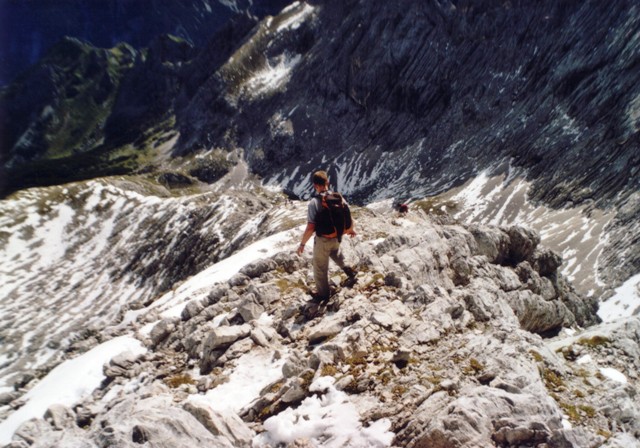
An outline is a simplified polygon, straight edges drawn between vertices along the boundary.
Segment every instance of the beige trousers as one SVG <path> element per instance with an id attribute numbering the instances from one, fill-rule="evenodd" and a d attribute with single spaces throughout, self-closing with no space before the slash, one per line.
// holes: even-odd
<path id="1" fill-rule="evenodd" d="M 328 277 L 329 258 L 332 259 L 341 269 L 346 266 L 344 258 L 340 248 L 340 242 L 335 238 L 328 238 L 316 236 L 314 241 L 313 258 L 313 266 L 314 278 L 316 285 L 318 296 L 325 298 L 330 297 L 330 291 Z"/>

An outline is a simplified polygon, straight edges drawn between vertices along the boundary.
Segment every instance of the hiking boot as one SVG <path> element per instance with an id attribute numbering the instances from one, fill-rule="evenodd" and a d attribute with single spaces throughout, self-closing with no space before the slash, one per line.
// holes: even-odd
<path id="1" fill-rule="evenodd" d="M 312 291 L 310 292 L 311 298 L 311 302 L 318 303 L 320 303 L 328 301 L 330 297 L 326 295 L 322 295 L 320 294 L 316 291 Z"/>
<path id="2" fill-rule="evenodd" d="M 344 273 L 346 274 L 349 279 L 353 279 L 357 275 L 357 271 L 355 270 L 351 267 L 347 267 L 343 268 Z"/>

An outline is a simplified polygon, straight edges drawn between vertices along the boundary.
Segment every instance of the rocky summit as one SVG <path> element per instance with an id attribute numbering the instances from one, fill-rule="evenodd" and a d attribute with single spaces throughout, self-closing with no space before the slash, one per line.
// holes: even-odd
<path id="1" fill-rule="evenodd" d="M 103 342 L 72 361 L 95 357 L 102 346 L 131 338 L 140 341 L 106 360 L 97 377 L 102 378 L 79 402 L 52 405 L 39 417 L 15 424 L 15 433 L 7 447 L 129 447 L 254 446 L 326 447 L 397 446 L 420 447 L 640 447 L 639 369 L 640 320 L 636 316 L 603 324 L 597 315 L 597 299 L 580 296 L 558 271 L 562 257 L 540 245 L 539 235 L 526 228 L 464 225 L 445 215 L 430 216 L 420 210 L 401 217 L 381 205 L 354 209 L 360 235 L 342 242 L 347 259 L 358 269 L 353 283 L 342 272 L 330 271 L 335 293 L 327 303 L 313 303 L 308 293 L 312 277 L 309 258 L 293 253 L 301 230 L 268 236 L 272 248 L 249 246 L 239 252 L 240 261 L 223 260 L 166 294 L 146 303 L 125 308 L 117 320 L 100 331 Z M 13 397 L 12 406 L 18 409 L 0 427 L 6 431 L 21 412 L 20 398 Z M 31 390 L 35 395 L 56 368 Z M 287 212 L 293 216 L 304 209 L 297 206 Z M 21 398 L 25 408 L 29 406 L 28 395 Z"/>

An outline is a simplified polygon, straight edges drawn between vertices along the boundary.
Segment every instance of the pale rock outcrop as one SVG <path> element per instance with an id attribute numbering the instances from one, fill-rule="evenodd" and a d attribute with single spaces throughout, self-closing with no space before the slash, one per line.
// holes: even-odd
<path id="1" fill-rule="evenodd" d="M 597 299 L 579 297 L 559 272 L 560 256 L 539 246 L 539 237 L 525 228 L 501 228 L 452 224 L 438 225 L 418 214 L 405 219 L 414 225 L 394 224 L 373 214 L 359 224 L 365 242 L 342 244 L 346 255 L 359 269 L 354 285 L 343 284 L 328 304 L 311 304 L 306 288 L 312 278 L 310 261 L 286 251 L 250 264 L 228 281 L 214 286 L 208 294 L 188 301 L 180 318 L 164 319 L 154 326 L 149 341 L 152 350 L 142 359 L 114 358 L 104 369 L 113 382 L 105 382 L 93 400 L 75 408 L 76 422 L 87 428 L 88 440 L 96 446 L 167 446 L 249 446 L 267 418 L 295 408 L 312 394 L 310 384 L 321 376 L 332 376 L 336 388 L 361 405 L 360 417 L 364 425 L 387 418 L 395 435 L 392 446 L 458 448 L 496 447 L 579 448 L 602 446 L 616 447 L 640 436 L 640 410 L 637 403 L 640 362 L 640 318 L 595 327 Z M 201 396 L 228 382 L 241 370 L 242 360 L 260 351 L 282 365 L 249 403 L 235 414 L 213 411 Z M 56 441 L 77 436 L 78 426 L 70 427 L 64 411 L 59 418 L 30 422 L 15 443 L 41 442 L 56 433 Z M 338 285 L 347 277 L 336 269 L 330 277 Z M 110 397 L 109 403 L 99 404 L 100 397 Z"/>
<path id="2" fill-rule="evenodd" d="M 94 425 L 96 429 L 91 438 L 100 446 L 136 447 L 143 445 L 165 448 L 191 447 L 195 445 L 216 448 L 229 448 L 234 445 L 225 437 L 214 435 L 208 430 L 190 413 L 174 405 L 172 397 L 165 395 L 158 395 L 139 399 L 128 398 L 112 407 L 105 414 L 98 417 Z"/>
<path id="3" fill-rule="evenodd" d="M 210 432 L 215 436 L 222 436 L 231 442 L 234 447 L 247 447 L 251 445 L 251 441 L 255 434 L 236 414 L 231 411 L 223 413 L 214 410 L 206 404 L 193 400 L 185 402 L 183 408 L 194 417 Z"/>

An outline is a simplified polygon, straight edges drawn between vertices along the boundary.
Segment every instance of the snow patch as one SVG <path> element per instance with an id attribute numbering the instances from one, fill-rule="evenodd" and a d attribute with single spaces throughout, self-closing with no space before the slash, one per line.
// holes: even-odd
<path id="1" fill-rule="evenodd" d="M 295 29 L 299 28 L 302 23 L 312 14 L 315 8 L 312 6 L 306 3 L 300 8 L 300 2 L 296 1 L 283 10 L 282 13 L 288 13 L 298 7 L 298 10 L 294 12 L 289 16 L 284 19 L 282 23 L 280 23 L 276 31 L 281 32 L 287 29 Z"/>
<path id="2" fill-rule="evenodd" d="M 103 373 L 103 365 L 115 356 L 128 350 L 136 354 L 142 354 L 147 351 L 139 340 L 126 336 L 122 336 L 103 343 L 74 359 L 66 361 L 55 368 L 27 393 L 23 397 L 26 401 L 25 405 L 9 416 L 9 418 L 0 424 L 0 443 L 5 444 L 10 443 L 12 436 L 21 424 L 32 418 L 41 418 L 48 408 L 54 404 L 61 404 L 71 406 L 90 394 L 98 387 L 105 377 Z"/>
<path id="3" fill-rule="evenodd" d="M 245 92 L 249 97 L 254 98 L 276 91 L 284 87 L 290 78 L 290 74 L 293 69 L 301 60 L 301 55 L 296 55 L 292 57 L 286 54 L 278 56 L 271 61 L 267 60 L 265 66 L 262 70 L 256 71 L 250 79 L 248 79 L 244 87 Z"/>
<path id="4" fill-rule="evenodd" d="M 605 322 L 610 322 L 616 319 L 631 316 L 640 309 L 640 273 L 629 279 L 621 286 L 616 289 L 614 295 L 605 301 L 601 303 L 598 312 L 599 317 Z"/>
<path id="5" fill-rule="evenodd" d="M 268 445 L 275 446 L 281 443 L 287 444 L 299 439 L 308 439 L 313 446 L 321 446 L 329 448 L 348 447 L 390 447 L 395 434 L 389 431 L 391 424 L 388 419 L 383 419 L 373 422 L 369 427 L 363 428 L 358 410 L 346 393 L 337 390 L 334 386 L 335 379 L 331 377 L 320 377 L 311 384 L 309 391 L 319 393 L 319 395 L 307 397 L 296 409 L 288 408 L 279 414 L 271 417 L 264 422 L 265 431 L 253 439 L 253 447 L 259 447 Z"/>
<path id="6" fill-rule="evenodd" d="M 282 367 L 285 361 L 284 356 L 276 360 L 273 351 L 253 351 L 244 355 L 238 359 L 236 366 L 230 374 L 228 382 L 222 384 L 207 392 L 205 396 L 193 397 L 188 399 L 207 403 L 213 409 L 221 412 L 232 411 L 237 413 L 254 400 L 259 397 L 262 389 L 282 377 Z"/>
<path id="7" fill-rule="evenodd" d="M 612 368 L 600 368 L 600 373 L 609 379 L 613 381 L 625 384 L 627 383 L 627 379 L 625 375 L 621 372 L 616 369 Z"/>
<path id="8" fill-rule="evenodd" d="M 259 259 L 269 257 L 280 251 L 287 249 L 294 250 L 294 240 L 299 233 L 294 230 L 288 230 L 263 239 L 237 252 L 233 255 L 221 261 L 202 271 L 185 282 L 176 289 L 165 294 L 148 308 L 136 311 L 128 311 L 124 319 L 129 323 L 142 314 L 146 314 L 150 309 L 157 308 L 162 309 L 161 318 L 179 317 L 187 301 L 204 297 L 216 283 L 227 281 L 243 267 L 248 264 Z"/>
<path id="9" fill-rule="evenodd" d="M 593 360 L 591 356 L 589 355 L 585 355 L 581 357 L 575 362 L 580 365 L 581 365 L 593 363 Z"/>

